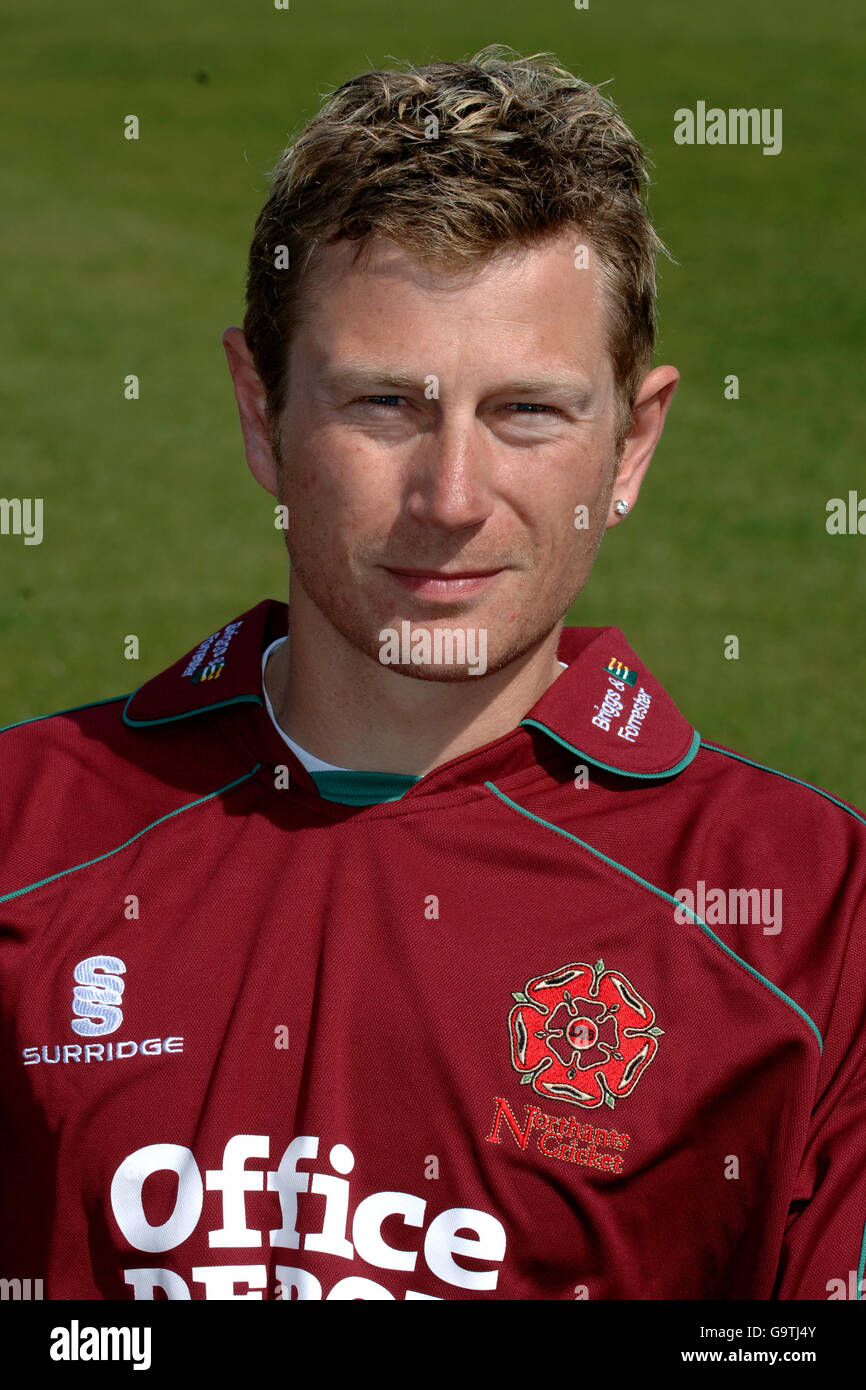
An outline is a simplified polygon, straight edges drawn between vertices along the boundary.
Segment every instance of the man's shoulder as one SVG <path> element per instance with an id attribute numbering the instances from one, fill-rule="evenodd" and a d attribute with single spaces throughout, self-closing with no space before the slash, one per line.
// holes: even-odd
<path id="1" fill-rule="evenodd" d="M 866 813 L 861 807 L 798 775 L 797 770 L 785 771 L 703 735 L 680 709 L 673 695 L 642 659 L 619 627 L 564 628 L 557 654 L 569 663 L 565 674 L 552 685 L 522 723 L 542 729 L 576 755 L 582 755 L 603 772 L 620 775 L 624 787 L 650 783 L 658 787 L 666 804 L 673 807 L 679 794 L 689 807 L 705 798 L 719 817 L 741 824 L 751 815 L 771 819 L 783 829 L 798 823 L 833 823 L 844 819 L 866 832 Z"/>
<path id="2" fill-rule="evenodd" d="M 866 816 L 861 808 L 825 788 L 703 737 L 699 754 L 687 771 L 689 804 L 681 807 L 681 826 L 688 821 L 690 848 L 685 857 L 693 873 L 681 882 L 696 892 L 723 889 L 730 912 L 730 890 L 759 892 L 774 904 L 784 905 L 784 934 L 756 935 L 748 925 L 743 934 L 726 915 L 705 917 L 711 928 L 766 975 L 798 998 L 798 970 L 811 971 L 819 958 L 825 960 L 829 978 L 839 979 L 846 951 L 853 950 L 861 966 L 866 945 Z M 828 1027 L 828 1016 L 818 1026 Z"/>
<path id="3" fill-rule="evenodd" d="M 702 788 L 717 801 L 719 813 L 740 821 L 771 823 L 783 832 L 806 826 L 848 825 L 855 836 L 866 839 L 866 810 L 832 791 L 786 770 L 780 769 L 702 735 L 697 756 L 689 771 L 697 795 Z"/>
<path id="4" fill-rule="evenodd" d="M 27 720 L 0 730 L 0 900 L 105 856 L 208 788 L 219 762 L 219 731 L 214 720 L 191 738 L 181 739 L 169 729 L 140 733 L 124 722 L 124 712 L 131 698 L 128 693 Z"/>
<path id="5" fill-rule="evenodd" d="M 126 731 L 122 713 L 132 692 L 116 695 L 17 721 L 0 729 L 0 764 L 2 768 L 5 805 L 16 787 L 21 786 L 32 791 L 51 786 L 68 763 L 76 763 L 83 774 L 97 772 L 102 763 L 109 760 L 112 749 L 120 754 Z M 87 749 L 92 746 L 94 757 L 87 758 Z"/>
<path id="6" fill-rule="evenodd" d="M 57 774 L 64 760 L 78 760 L 81 780 L 96 777 L 117 758 L 137 760 L 143 734 L 150 749 L 163 742 L 186 744 L 196 728 L 205 726 L 193 717 L 248 700 L 261 703 L 261 664 L 263 643 L 285 631 L 287 605 L 267 599 L 206 635 L 169 665 L 126 692 L 18 721 L 0 729 L 0 759 L 6 787 L 22 776 L 31 788 L 38 774 Z"/>
<path id="7" fill-rule="evenodd" d="M 130 804 L 136 797 L 135 763 L 126 744 L 129 734 L 121 716 L 129 693 L 23 720 L 0 730 L 0 779 L 4 790 L 0 799 L 0 899 L 106 849 L 116 829 L 124 827 Z"/>
<path id="8" fill-rule="evenodd" d="M 279 628 L 286 607 L 267 600 L 196 643 L 186 654 L 133 691 L 20 721 L 0 730 L 0 896 L 103 855 L 177 810 L 208 798 L 249 769 L 250 758 L 230 732 L 231 707 L 249 700 L 260 702 L 262 641 Z"/>

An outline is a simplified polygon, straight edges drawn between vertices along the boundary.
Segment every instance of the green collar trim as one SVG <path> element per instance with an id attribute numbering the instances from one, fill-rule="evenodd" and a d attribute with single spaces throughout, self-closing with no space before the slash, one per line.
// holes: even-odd
<path id="1" fill-rule="evenodd" d="M 619 775 L 641 780 L 657 779 L 679 773 L 693 761 L 701 744 L 701 735 L 696 731 L 694 732 L 691 744 L 685 755 L 674 765 L 651 772 L 643 773 L 632 771 L 616 765 L 607 763 L 595 758 L 574 746 L 537 719 L 527 717 L 520 722 L 520 727 L 533 727 L 542 731 L 573 754 L 602 769 Z"/>
<path id="2" fill-rule="evenodd" d="M 323 799 L 344 804 L 357 806 L 370 805 L 399 800 L 420 779 L 412 775 L 350 770 L 310 770 L 309 774 Z"/>
<path id="3" fill-rule="evenodd" d="M 135 690 L 127 699 L 123 712 L 123 722 L 130 727 L 148 727 L 180 721 L 212 710 L 242 703 L 256 703 L 264 709 L 264 702 L 262 698 L 255 694 L 240 695 L 166 716 L 149 719 L 134 718 L 128 715 L 128 710 L 132 701 L 139 692 Z"/>

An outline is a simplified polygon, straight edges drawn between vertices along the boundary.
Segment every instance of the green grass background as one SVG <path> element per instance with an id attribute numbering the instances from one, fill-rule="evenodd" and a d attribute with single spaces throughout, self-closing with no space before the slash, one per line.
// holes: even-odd
<path id="1" fill-rule="evenodd" d="M 866 486 L 864 398 L 864 16 L 859 1 L 741 0 L 696 5 L 695 0 L 592 0 L 584 12 L 563 0 L 448 0 L 403 6 L 376 0 L 291 0 L 289 11 L 232 0 L 143 0 L 125 7 L 84 0 L 71 7 L 31 0 L 4 8 L 0 108 L 4 138 L 0 243 L 5 284 L 0 329 L 1 496 L 43 496 L 46 533 L 41 547 L 0 535 L 0 725 L 130 690 L 262 596 L 286 597 L 285 555 L 269 499 L 247 473 L 231 384 L 219 339 L 225 325 L 242 322 L 245 263 L 255 217 L 267 193 L 267 171 L 325 91 L 371 65 L 465 57 L 491 41 L 555 53 L 570 70 L 605 87 L 654 159 L 651 213 L 678 264 L 660 260 L 660 361 L 677 364 L 683 378 L 636 511 L 606 539 L 590 582 L 567 621 L 617 625 L 704 735 L 866 806 L 866 536 L 828 536 L 826 500 Z M 673 140 L 675 109 L 707 105 L 783 108 L 783 152 L 767 158 L 758 147 L 678 147 Z M 141 118 L 141 140 L 122 139 L 122 120 L 131 111 Z M 140 375 L 141 400 L 123 400 L 123 377 Z M 123 659 L 125 634 L 140 636 L 141 660 Z M 725 374 L 740 376 L 740 401 L 723 399 Z M 724 660 L 724 638 L 739 636 L 740 660 Z"/>

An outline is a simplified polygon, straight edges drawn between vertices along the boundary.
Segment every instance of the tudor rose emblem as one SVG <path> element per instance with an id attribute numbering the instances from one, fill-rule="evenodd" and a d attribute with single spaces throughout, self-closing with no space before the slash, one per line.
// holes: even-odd
<path id="1" fill-rule="evenodd" d="M 538 1094 L 588 1108 L 605 1104 L 613 1110 L 617 1099 L 629 1095 L 655 1055 L 663 1032 L 655 1023 L 655 1012 L 621 972 L 606 969 L 601 958 L 594 966 L 576 962 L 528 981 L 523 991 L 512 993 L 516 1003 L 509 1013 L 511 1060 L 522 1084 L 530 1084 Z"/>

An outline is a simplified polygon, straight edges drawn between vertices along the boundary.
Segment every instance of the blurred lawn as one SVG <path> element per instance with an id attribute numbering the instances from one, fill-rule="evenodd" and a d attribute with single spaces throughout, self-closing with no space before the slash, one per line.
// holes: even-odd
<path id="1" fill-rule="evenodd" d="M 399 7 L 376 0 L 293 0 L 289 12 L 219 0 L 145 0 L 123 8 L 82 0 L 72 9 L 32 0 L 5 17 L 0 110 L 5 140 L 0 241 L 6 284 L 0 329 L 1 495 L 45 498 L 45 539 L 40 547 L 0 535 L 0 725 L 132 689 L 225 621 L 265 596 L 286 597 L 285 557 L 269 498 L 249 477 L 220 332 L 242 318 L 246 255 L 271 164 L 326 89 L 394 56 L 416 62 L 468 56 L 487 42 L 505 42 L 524 52 L 551 50 L 580 77 L 603 83 L 656 161 L 650 210 L 678 265 L 660 260 L 660 361 L 677 364 L 683 379 L 637 510 L 605 541 L 594 575 L 568 622 L 618 625 L 703 734 L 866 806 L 866 537 L 826 534 L 826 501 L 855 487 L 865 497 L 862 248 L 866 242 L 862 181 L 864 18 L 854 1 L 696 5 L 690 0 L 592 0 L 586 12 L 554 0 Z M 769 158 L 757 147 L 680 147 L 673 143 L 673 112 L 703 99 L 708 105 L 783 108 L 783 151 Z M 133 111 L 142 121 L 138 143 L 122 139 L 123 117 Z M 123 378 L 134 371 L 142 382 L 139 402 L 123 400 Z M 141 638 L 140 662 L 123 660 L 125 634 Z M 726 374 L 740 377 L 740 401 L 723 399 Z M 740 637 L 740 661 L 722 657 L 727 634 Z"/>

